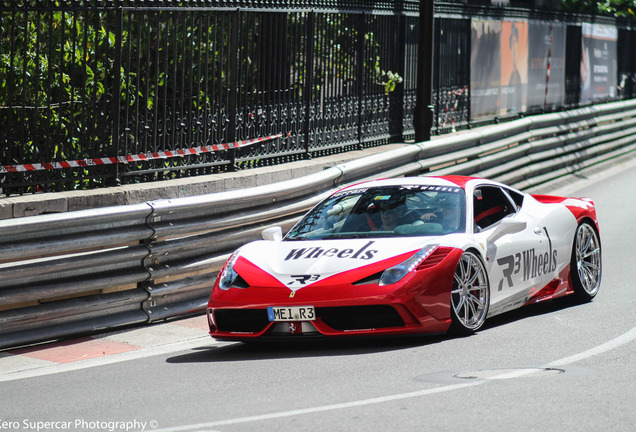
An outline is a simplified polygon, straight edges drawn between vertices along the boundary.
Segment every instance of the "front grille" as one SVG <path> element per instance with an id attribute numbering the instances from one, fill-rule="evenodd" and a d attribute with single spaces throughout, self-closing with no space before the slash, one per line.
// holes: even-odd
<path id="1" fill-rule="evenodd" d="M 316 315 L 326 324 L 333 329 L 342 331 L 398 327 L 402 327 L 405 325 L 403 320 L 393 307 L 386 305 L 372 305 L 369 306 L 324 307 L 316 309 Z"/>
<path id="2" fill-rule="evenodd" d="M 214 315 L 216 325 L 219 331 L 230 332 L 245 332 L 254 333 L 263 330 L 269 323 L 267 312 L 265 309 L 216 309 Z"/>
<path id="3" fill-rule="evenodd" d="M 366 306 L 324 307 L 315 308 L 317 317 L 334 330 L 344 331 L 400 327 L 405 325 L 403 320 L 393 307 L 386 305 L 371 305 Z M 225 332 L 256 333 L 261 331 L 270 323 L 266 309 L 218 309 L 213 313 L 218 331 Z"/>

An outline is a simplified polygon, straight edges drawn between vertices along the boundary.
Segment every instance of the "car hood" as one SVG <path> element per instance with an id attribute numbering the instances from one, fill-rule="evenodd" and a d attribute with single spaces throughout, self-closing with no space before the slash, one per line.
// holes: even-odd
<path id="1" fill-rule="evenodd" d="M 319 283 L 340 274 L 339 283 L 351 283 L 360 278 L 368 276 L 404 261 L 416 252 L 430 244 L 439 244 L 440 237 L 416 237 L 412 238 L 369 239 L 346 239 L 311 241 L 259 241 L 248 244 L 238 251 L 238 272 L 246 279 L 251 278 L 248 283 L 258 285 L 258 273 L 264 272 L 292 290 Z"/>

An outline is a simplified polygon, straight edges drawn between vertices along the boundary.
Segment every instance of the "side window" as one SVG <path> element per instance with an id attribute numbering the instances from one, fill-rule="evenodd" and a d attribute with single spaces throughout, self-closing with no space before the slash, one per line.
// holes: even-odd
<path id="1" fill-rule="evenodd" d="M 499 187 L 491 186 L 484 186 L 475 189 L 473 199 L 473 208 L 474 222 L 477 230 L 482 230 L 498 222 L 506 216 L 516 212 L 516 206 L 512 203 L 504 192 Z"/>
<path id="2" fill-rule="evenodd" d="M 522 208 L 524 197 L 524 195 L 520 193 L 506 188 L 505 191 L 514 202 L 518 209 Z"/>

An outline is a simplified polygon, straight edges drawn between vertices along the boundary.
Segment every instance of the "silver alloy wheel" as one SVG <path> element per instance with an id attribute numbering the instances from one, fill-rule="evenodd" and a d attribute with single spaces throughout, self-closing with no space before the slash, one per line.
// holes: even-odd
<path id="1" fill-rule="evenodd" d="M 485 320 L 488 311 L 490 298 L 490 292 L 488 280 L 484 266 L 479 258 L 473 252 L 466 252 L 461 257 L 456 267 L 451 295 L 451 306 L 453 314 L 453 320 L 455 324 L 460 326 L 459 330 L 471 332 L 476 330 L 481 327 Z"/>
<path id="2" fill-rule="evenodd" d="M 579 290 L 579 295 L 583 295 L 584 299 L 589 300 L 597 294 L 600 286 L 602 270 L 600 241 L 596 232 L 590 224 L 586 223 L 582 223 L 577 229 L 574 247 L 574 255 L 573 260 L 576 266 L 575 290 Z"/>

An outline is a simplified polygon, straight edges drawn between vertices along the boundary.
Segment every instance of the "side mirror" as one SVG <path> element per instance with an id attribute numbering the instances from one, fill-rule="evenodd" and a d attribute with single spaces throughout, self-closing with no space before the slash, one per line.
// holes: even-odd
<path id="1" fill-rule="evenodd" d="M 491 243 L 506 235 L 516 233 L 523 231 L 527 227 L 527 223 L 523 221 L 517 221 L 513 219 L 504 218 L 494 230 L 491 235 L 486 240 Z"/>
<path id="2" fill-rule="evenodd" d="M 275 226 L 267 228 L 266 229 L 262 231 L 261 235 L 264 240 L 273 241 L 281 241 L 283 237 L 282 232 L 282 228 L 279 226 Z"/>

